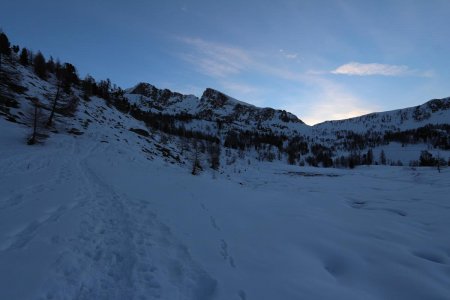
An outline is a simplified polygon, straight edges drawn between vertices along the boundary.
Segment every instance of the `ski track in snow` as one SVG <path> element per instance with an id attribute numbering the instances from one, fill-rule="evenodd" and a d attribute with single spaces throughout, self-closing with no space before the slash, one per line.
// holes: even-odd
<path id="1" fill-rule="evenodd" d="M 53 223 L 57 223 L 60 218 L 67 212 L 75 208 L 78 203 L 74 202 L 72 203 L 67 203 L 48 208 L 42 215 L 25 225 L 21 228 L 12 233 L 7 242 L 0 246 L 0 251 L 5 251 L 24 248 L 35 236 L 41 227 L 44 227 Z M 54 178 L 47 179 L 42 183 L 28 186 L 21 190 L 14 192 L 0 203 L 0 211 L 18 209 L 27 202 L 34 201 L 33 196 L 50 192 L 54 190 L 54 185 L 60 182 L 55 178 L 62 177 L 58 175 Z M 13 176 L 18 174 L 25 177 L 28 173 L 37 172 L 48 167 L 51 163 L 51 158 L 43 159 L 40 157 L 36 158 L 31 156 L 25 156 L 20 159 L 22 162 L 14 172 L 14 163 L 10 162 L 2 163 L 2 169 L 6 170 L 7 176 Z M 66 169 L 63 166 L 62 170 Z"/>
<path id="2" fill-rule="evenodd" d="M 48 168 L 54 159 L 60 170 L 52 177 L 41 183 L 28 186 L 9 195 L 0 202 L 0 212 L 17 209 L 28 201 L 36 201 L 47 192 L 51 192 L 57 186 L 69 184 L 77 188 L 73 200 L 66 199 L 56 206 L 47 208 L 45 212 L 9 234 L 7 240 L 0 243 L 0 254 L 24 250 L 31 241 L 40 240 L 39 234 L 52 226 L 58 226 L 58 222 L 73 210 L 81 209 L 83 214 L 75 236 L 52 235 L 50 242 L 60 249 L 60 254 L 53 264 L 51 275 L 43 282 L 40 299 L 205 299 L 211 299 L 216 290 L 216 281 L 212 278 L 193 261 L 186 246 L 180 243 L 172 233 L 170 228 L 158 220 L 156 214 L 149 210 L 146 200 L 129 199 L 124 195 L 118 193 L 101 179 L 90 166 L 92 157 L 106 148 L 105 144 L 94 144 L 87 150 L 80 147 L 79 142 L 73 139 L 65 154 L 66 159 L 62 161 L 52 158 L 53 153 L 37 157 L 29 156 L 23 157 L 23 163 L 18 165 L 12 161 L 2 161 L 2 169 L 7 170 L 8 176 L 24 176 Z"/>
<path id="3" fill-rule="evenodd" d="M 82 178 L 80 194 L 86 207 L 86 215 L 80 225 L 80 233 L 69 242 L 69 247 L 56 263 L 57 283 L 46 283 L 53 288 L 45 294 L 44 299 L 191 299 L 209 299 L 214 293 L 216 282 L 193 262 L 186 247 L 179 243 L 171 233 L 170 228 L 157 220 L 156 214 L 148 210 L 146 201 L 132 200 L 114 191 L 114 188 L 106 184 L 90 167 L 89 157 L 103 145 L 95 145 L 78 162 L 75 169 Z M 74 177 L 69 168 L 63 168 L 60 176 L 60 180 L 69 180 Z M 167 277 L 174 285 L 170 287 L 163 287 L 158 279 Z M 158 261 L 164 261 L 166 265 L 160 266 Z M 79 148 L 76 152 L 83 151 Z"/>
<path id="4" fill-rule="evenodd" d="M 66 137 L 47 151 L 19 153 L 18 168 L 14 168 L 13 156 L 0 159 L 0 165 L 4 171 L 1 178 L 10 182 L 0 199 L 0 235 L 0 262 L 6 263 L 9 258 L 26 266 L 20 255 L 35 256 L 42 257 L 43 261 L 25 270 L 43 270 L 41 275 L 30 274 L 35 285 L 23 290 L 17 285 L 0 282 L 0 299 L 234 299 L 297 299 L 301 297 L 316 299 L 330 299 L 333 294 L 339 299 L 390 299 L 399 291 L 404 299 L 443 299 L 449 282 L 450 245 L 447 236 L 446 220 L 450 207 L 443 197 L 449 190 L 446 178 L 423 170 L 419 171 L 398 168 L 377 170 L 360 168 L 353 172 L 318 170 L 319 175 L 288 173 L 275 167 L 259 170 L 227 179 L 213 179 L 179 174 L 182 170 L 161 165 L 139 168 L 140 162 L 133 152 L 112 143 L 99 143 L 100 136 L 89 136 L 83 139 Z M 17 280 L 24 276 L 19 269 L 14 275 Z M 141 176 L 124 183 L 129 176 Z M 128 170 L 125 165 L 132 162 L 134 167 Z M 337 172 L 336 177 L 328 176 L 330 172 Z M 143 191 L 134 194 L 133 187 Z M 152 185 L 146 186 L 147 180 L 153 180 Z M 0 274 L 6 279 L 7 271 Z M 160 173 L 162 179 L 155 180 Z"/>
<path id="5" fill-rule="evenodd" d="M 235 150 L 222 151 L 220 170 L 212 175 L 206 165 L 199 176 L 189 175 L 189 151 L 180 150 L 180 140 L 152 129 L 147 139 L 128 131 L 132 128 L 148 129 L 144 123 L 118 111 L 98 97 L 91 97 L 90 101 L 81 101 L 74 118 L 57 118 L 55 127 L 60 133 L 50 135 L 43 145 L 24 146 L 29 128 L 0 119 L 0 300 L 45 299 L 155 299 L 197 300 L 300 299 L 439 299 L 450 300 L 450 205 L 448 201 L 450 170 L 446 169 L 440 174 L 429 168 L 419 169 L 381 166 L 359 167 L 354 170 L 325 169 L 291 166 L 276 160 L 271 164 L 259 161 L 256 151 L 245 151 L 245 159 Z M 358 117 L 349 120 L 326 122 L 310 128 L 295 122 L 282 122 L 279 111 L 261 124 L 286 135 L 299 134 L 332 147 L 337 131 L 349 129 L 356 132 L 379 131 L 416 128 L 428 124 L 448 124 L 448 109 L 434 112 L 439 101 L 416 107 Z M 31 67 L 7 65 L 16 81 L 29 89 L 23 94 L 13 92 L 21 104 L 19 109 L 10 109 L 13 114 L 25 112 L 30 107 L 29 98 L 36 97 L 48 105 L 48 93 L 55 92 L 54 77 L 45 82 L 34 75 Z M 211 110 L 221 116 L 232 116 L 236 104 L 247 105 L 229 97 L 222 108 L 192 96 L 175 97 L 162 104 L 166 112 Z M 419 157 L 421 150 L 429 149 L 433 155 L 448 156 L 450 152 L 431 149 L 425 144 L 406 145 L 390 143 L 374 148 L 374 157 L 385 151 L 392 163 L 400 159 L 404 164 Z M 245 113 L 237 117 L 230 128 L 255 129 L 258 114 Z M 215 122 L 195 119 L 185 123 L 187 129 L 216 134 Z M 416 123 L 414 113 L 419 109 L 431 116 Z M 72 126 L 82 135 L 75 137 L 63 133 Z M 139 95 L 126 94 L 134 104 L 142 100 Z M 338 145 L 336 156 L 349 154 Z M 74 96 L 81 96 L 81 90 L 74 89 Z M 179 155 L 183 165 L 173 160 Z M 220 94 L 210 89 L 211 96 Z"/>

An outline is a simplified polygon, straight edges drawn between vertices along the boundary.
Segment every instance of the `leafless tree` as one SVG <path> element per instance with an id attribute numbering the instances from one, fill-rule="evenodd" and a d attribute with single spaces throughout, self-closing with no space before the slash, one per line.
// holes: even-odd
<path id="1" fill-rule="evenodd" d="M 60 81 L 59 83 L 58 81 L 57 90 L 53 98 L 52 104 L 50 110 L 50 114 L 46 123 L 46 126 L 49 127 L 53 126 L 54 117 L 56 112 L 64 116 L 68 117 L 73 116 L 78 106 L 79 100 L 75 95 L 66 95 L 62 90 Z"/>
<path id="2" fill-rule="evenodd" d="M 200 163 L 200 148 L 198 144 L 198 141 L 194 139 L 193 142 L 193 146 L 192 165 L 192 169 L 191 174 L 193 175 L 197 175 L 202 169 L 202 167 Z"/>
<path id="3" fill-rule="evenodd" d="M 53 119 L 60 95 L 60 85 L 58 82 L 57 89 L 57 90 L 52 103 L 52 106 L 50 114 L 46 124 L 47 127 L 51 127 L 53 123 Z"/>
<path id="4" fill-rule="evenodd" d="M 208 150 L 210 167 L 215 170 L 218 170 L 220 166 L 220 151 L 221 153 L 220 145 L 219 143 L 213 142 L 214 143 L 209 143 L 207 149 Z"/>
<path id="5" fill-rule="evenodd" d="M 25 114 L 24 119 L 25 123 L 29 125 L 32 129 L 31 136 L 28 137 L 27 142 L 28 145 L 33 145 L 37 143 L 42 141 L 47 136 L 45 133 L 45 116 L 42 111 L 42 106 L 40 102 L 35 98 L 32 102 L 32 106 Z"/>

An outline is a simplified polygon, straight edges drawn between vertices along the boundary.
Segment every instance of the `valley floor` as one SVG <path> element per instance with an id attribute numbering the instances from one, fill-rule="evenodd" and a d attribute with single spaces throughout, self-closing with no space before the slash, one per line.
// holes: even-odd
<path id="1" fill-rule="evenodd" d="M 2 132 L 0 149 L 0 299 L 262 299 L 450 299 L 450 169 L 438 173 L 435 169 L 398 167 L 363 167 L 352 170 L 302 168 L 279 164 L 264 163 L 239 167 L 227 166 L 221 175 L 205 171 L 199 176 L 190 175 L 189 170 L 157 160 L 151 161 L 120 144 L 102 143 L 94 136 L 73 137 L 61 135 L 43 145 L 29 147 L 15 137 L 22 135 L 12 129 Z"/>

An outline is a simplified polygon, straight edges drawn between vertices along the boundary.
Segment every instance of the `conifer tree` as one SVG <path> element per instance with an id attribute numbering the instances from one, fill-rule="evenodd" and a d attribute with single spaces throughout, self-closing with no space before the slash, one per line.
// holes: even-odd
<path id="1" fill-rule="evenodd" d="M 373 153 L 372 149 L 369 149 L 366 155 L 366 164 L 368 165 L 372 165 L 373 163 Z"/>
<path id="2" fill-rule="evenodd" d="M 57 68 L 58 64 L 58 62 L 55 66 L 55 68 L 56 76 L 59 82 L 65 93 L 71 93 L 71 88 L 72 84 L 78 84 L 79 80 L 76 69 L 73 65 L 69 63 L 65 63 Z"/>
<path id="3" fill-rule="evenodd" d="M 41 52 L 38 52 L 35 56 L 33 62 L 34 66 L 34 70 L 35 72 L 40 78 L 45 80 L 47 77 L 47 73 L 46 62 L 44 57 Z"/>
<path id="4" fill-rule="evenodd" d="M 380 154 L 380 162 L 382 165 L 386 165 L 386 156 L 384 150 L 382 150 Z"/>
<path id="5" fill-rule="evenodd" d="M 192 157 L 192 169 L 191 174 L 194 175 L 198 175 L 198 174 L 202 169 L 202 167 L 200 163 L 200 149 L 199 144 L 197 140 L 193 140 L 193 145 L 194 151 Z"/>
<path id="6" fill-rule="evenodd" d="M 28 50 L 26 48 L 22 48 L 19 59 L 19 62 L 24 66 L 28 66 L 29 64 L 29 57 Z"/>
<path id="7" fill-rule="evenodd" d="M 62 67 L 61 63 L 59 59 L 57 59 L 55 63 L 55 72 L 57 75 L 59 71 L 60 72 Z"/>
<path id="8" fill-rule="evenodd" d="M 7 56 L 9 56 L 11 53 L 10 43 L 8 38 L 5 33 L 1 32 L 0 35 L 0 54 Z"/>
<path id="9" fill-rule="evenodd" d="M 83 98 L 84 100 L 88 100 L 90 99 L 88 98 L 94 94 L 94 90 L 95 80 L 93 77 L 88 74 L 84 79 L 81 83 L 81 88 L 83 92 Z"/>
<path id="10" fill-rule="evenodd" d="M 4 56 L 8 57 L 11 54 L 10 43 L 7 36 L 2 32 L 0 32 L 0 72 L 2 68 L 2 60 Z"/>
<path id="11" fill-rule="evenodd" d="M 50 57 L 46 64 L 47 70 L 47 71 L 51 73 L 55 73 L 55 63 L 52 56 L 50 56 Z"/>

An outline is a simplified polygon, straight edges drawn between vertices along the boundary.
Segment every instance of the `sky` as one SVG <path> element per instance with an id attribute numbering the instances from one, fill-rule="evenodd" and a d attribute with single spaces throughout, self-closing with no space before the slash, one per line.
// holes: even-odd
<path id="1" fill-rule="evenodd" d="M 148 82 L 160 88 L 167 88 L 178 92 L 200 96 L 207 87 L 214 88 L 232 97 L 257 106 L 282 109 L 292 112 L 309 125 L 328 120 L 342 119 L 372 112 L 389 110 L 419 105 L 431 99 L 450 96 L 450 0 L 385 0 L 371 1 L 349 0 L 249 0 L 229 1 L 133 0 L 124 1 L 110 0 L 45 0 L 35 1 L 0 0 L 0 27 L 8 36 L 12 44 L 16 44 L 75 65 L 81 77 L 89 73 L 98 80 L 107 78 L 123 88 L 131 87 L 139 82 Z"/>

